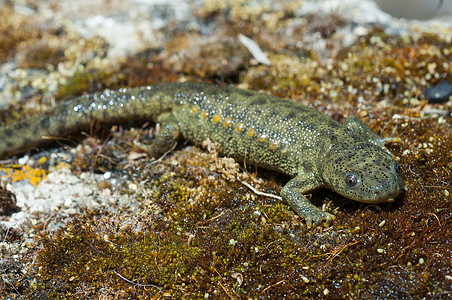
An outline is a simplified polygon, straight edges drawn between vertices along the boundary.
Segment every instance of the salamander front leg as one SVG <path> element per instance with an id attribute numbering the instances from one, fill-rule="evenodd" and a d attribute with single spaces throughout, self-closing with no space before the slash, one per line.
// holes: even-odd
<path id="1" fill-rule="evenodd" d="M 297 214 L 304 218 L 307 225 L 309 226 L 313 225 L 316 226 L 322 224 L 325 226 L 329 226 L 330 222 L 335 219 L 335 216 L 321 210 L 310 202 L 303 194 L 317 188 L 322 187 L 322 183 L 311 176 L 301 176 L 299 175 L 288 182 L 282 189 L 280 195 L 291 207 Z"/>

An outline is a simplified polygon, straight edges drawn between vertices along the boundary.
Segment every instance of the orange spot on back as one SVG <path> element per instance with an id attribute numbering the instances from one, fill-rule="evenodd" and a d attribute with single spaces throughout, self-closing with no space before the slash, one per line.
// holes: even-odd
<path id="1" fill-rule="evenodd" d="M 268 136 L 265 134 L 262 134 L 258 135 L 258 141 L 263 143 L 264 142 L 267 140 Z"/>
<path id="2" fill-rule="evenodd" d="M 278 149 L 280 145 L 280 141 L 278 140 L 274 140 L 270 142 L 270 149 L 274 150 Z"/>
<path id="3" fill-rule="evenodd" d="M 232 118 L 228 117 L 223 121 L 223 125 L 226 127 L 229 127 L 232 123 Z"/>
<path id="4" fill-rule="evenodd" d="M 235 125 L 235 129 L 238 133 L 239 132 L 243 130 L 245 126 L 243 122 L 240 122 Z"/>

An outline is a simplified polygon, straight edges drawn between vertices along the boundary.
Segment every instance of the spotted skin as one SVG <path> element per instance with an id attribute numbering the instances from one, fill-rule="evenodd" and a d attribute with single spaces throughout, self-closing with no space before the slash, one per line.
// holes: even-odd
<path id="1" fill-rule="evenodd" d="M 198 83 L 163 83 L 150 86 L 112 91 L 83 96 L 56 106 L 53 110 L 30 118 L 0 130 L 0 158 L 17 154 L 36 147 L 46 141 L 43 136 L 62 136 L 87 127 L 92 120 L 107 123 L 144 119 L 152 120 L 161 124 L 161 129 L 153 144 L 154 155 L 165 152 L 182 136 L 198 144 L 209 138 L 219 144 L 223 154 L 241 160 L 245 159 L 266 168 L 276 170 L 294 177 L 281 189 L 281 197 L 310 225 L 329 224 L 335 217 L 313 206 L 304 195 L 315 189 L 326 187 L 350 199 L 366 203 L 378 203 L 390 201 L 397 197 L 404 186 L 401 176 L 400 168 L 384 145 L 384 141 L 353 115 L 342 125 L 320 112 L 301 104 L 257 92 L 228 87 Z"/>

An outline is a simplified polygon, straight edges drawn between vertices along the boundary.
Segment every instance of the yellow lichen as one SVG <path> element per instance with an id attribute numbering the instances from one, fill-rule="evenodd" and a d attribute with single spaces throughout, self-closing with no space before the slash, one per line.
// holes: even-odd
<path id="1" fill-rule="evenodd" d="M 39 168 L 33 168 L 27 165 L 11 165 L 6 167 L 0 167 L 0 171 L 7 173 L 9 178 L 11 178 L 12 182 L 15 182 L 29 179 L 30 183 L 36 186 L 45 178 L 47 174 L 46 170 Z"/>

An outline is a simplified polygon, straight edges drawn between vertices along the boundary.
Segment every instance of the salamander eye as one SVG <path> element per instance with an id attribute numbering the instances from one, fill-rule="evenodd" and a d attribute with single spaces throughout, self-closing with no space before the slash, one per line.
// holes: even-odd
<path id="1" fill-rule="evenodd" d="M 398 174 L 401 174 L 401 169 L 400 165 L 396 162 L 394 162 L 394 166 L 395 170 Z"/>
<path id="2" fill-rule="evenodd" d="M 349 188 L 354 188 L 359 184 L 360 180 L 358 175 L 354 174 L 347 174 L 345 177 L 344 181 L 345 185 Z"/>

